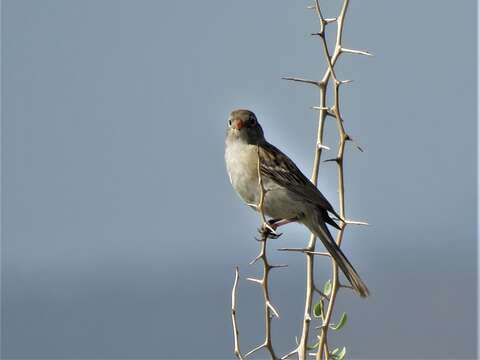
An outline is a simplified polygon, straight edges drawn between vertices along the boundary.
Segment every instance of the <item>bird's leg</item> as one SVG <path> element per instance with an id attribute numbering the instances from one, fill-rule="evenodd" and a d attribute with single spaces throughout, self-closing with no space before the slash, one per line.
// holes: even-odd
<path id="1" fill-rule="evenodd" d="M 269 224 L 276 230 L 279 227 L 290 223 L 298 221 L 298 218 L 296 217 L 292 218 L 286 219 L 273 219 L 269 220 Z"/>
<path id="2" fill-rule="evenodd" d="M 269 220 L 268 221 L 269 225 L 273 226 L 278 222 L 282 220 L 283 219 L 271 219 Z"/>

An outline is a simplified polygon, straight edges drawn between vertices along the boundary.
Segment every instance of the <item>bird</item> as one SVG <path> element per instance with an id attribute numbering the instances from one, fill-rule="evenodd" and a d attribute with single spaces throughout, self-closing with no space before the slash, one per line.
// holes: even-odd
<path id="1" fill-rule="evenodd" d="M 225 159 L 228 176 L 231 184 L 239 196 L 248 206 L 270 218 L 268 223 L 273 230 L 282 225 L 293 222 L 301 223 L 309 229 L 323 244 L 350 283 L 355 292 L 362 297 L 369 296 L 369 290 L 343 252 L 334 240 L 326 224 L 341 229 L 332 217 L 341 220 L 341 218 L 326 198 L 320 191 L 301 171 L 289 157 L 265 139 L 264 132 L 255 115 L 252 111 L 245 109 L 239 109 L 231 112 L 228 121 L 225 142 Z M 258 205 L 263 192 L 263 205 L 261 210 Z M 261 180 L 261 186 L 259 180 L 259 173 Z"/>

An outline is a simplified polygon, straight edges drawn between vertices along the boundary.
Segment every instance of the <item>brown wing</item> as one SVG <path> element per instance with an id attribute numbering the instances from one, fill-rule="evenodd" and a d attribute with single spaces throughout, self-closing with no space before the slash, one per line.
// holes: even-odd
<path id="1" fill-rule="evenodd" d="M 260 168 L 261 174 L 283 187 L 287 188 L 304 200 L 332 213 L 337 217 L 339 216 L 328 201 L 323 195 L 300 170 L 291 159 L 277 148 L 265 141 L 264 143 L 259 145 L 260 159 Z"/>

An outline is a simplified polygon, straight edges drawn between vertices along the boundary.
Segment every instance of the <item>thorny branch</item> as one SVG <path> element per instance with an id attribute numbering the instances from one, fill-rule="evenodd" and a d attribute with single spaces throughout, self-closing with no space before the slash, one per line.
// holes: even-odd
<path id="1" fill-rule="evenodd" d="M 268 260 L 266 251 L 267 247 L 267 241 L 270 237 L 270 231 L 265 226 L 260 229 L 261 238 L 259 239 L 261 246 L 260 254 L 251 262 L 253 263 L 259 260 L 262 260 L 263 270 L 263 275 L 261 279 L 247 279 L 259 283 L 262 287 L 264 299 L 265 329 L 265 339 L 260 345 L 244 355 L 246 357 L 263 348 L 267 350 L 272 360 L 276 360 L 278 359 L 273 349 L 271 331 L 271 321 L 274 316 L 279 318 L 279 314 L 271 302 L 269 291 L 269 274 L 272 269 L 284 266 L 282 265 L 271 265 Z"/>
<path id="2" fill-rule="evenodd" d="M 275 308 L 271 300 L 269 290 L 269 274 L 272 269 L 286 267 L 286 265 L 271 265 L 267 257 L 267 241 L 281 236 L 276 233 L 273 227 L 267 222 L 264 212 L 264 199 L 267 191 L 264 187 L 261 172 L 261 167 L 259 149 L 257 145 L 257 159 L 258 157 L 257 167 L 259 187 L 259 202 L 255 206 L 259 211 L 262 223 L 260 230 L 259 228 L 260 238 L 256 240 L 261 244 L 259 253 L 250 264 L 253 264 L 260 260 L 262 261 L 263 271 L 263 275 L 261 279 L 251 278 L 246 279 L 259 284 L 262 288 L 264 300 L 265 337 L 263 342 L 259 345 L 243 355 L 241 353 L 239 345 L 239 336 L 238 327 L 236 319 L 236 292 L 238 280 L 238 267 L 236 270 L 236 275 L 233 289 L 232 290 L 232 323 L 234 334 L 234 352 L 239 360 L 244 360 L 249 356 L 262 349 L 266 349 L 272 360 L 278 360 L 272 344 L 271 325 L 271 321 L 273 317 L 280 317 L 279 313 Z"/>
<path id="3" fill-rule="evenodd" d="M 322 13 L 319 0 L 315 0 L 315 4 L 309 8 L 314 9 L 319 20 L 320 26 L 319 32 L 312 34 L 320 38 L 327 65 L 327 68 L 321 80 L 313 80 L 294 77 L 285 77 L 281 79 L 318 86 L 319 92 L 319 105 L 312 108 L 319 111 L 317 136 L 311 180 L 313 184 L 317 185 L 322 150 L 331 150 L 323 144 L 325 121 L 328 115 L 335 119 L 339 136 L 339 144 L 336 157 L 325 161 L 334 161 L 337 165 L 339 202 L 340 228 L 336 237 L 336 242 L 340 247 L 347 224 L 369 225 L 365 222 L 346 219 L 345 206 L 344 171 L 343 167 L 345 146 L 347 141 L 351 141 L 359 150 L 364 151 L 345 130 L 340 109 L 339 93 L 341 85 L 349 83 L 353 80 L 338 80 L 334 66 L 342 53 L 372 56 L 368 51 L 351 49 L 343 47 L 342 42 L 345 18 L 350 0 L 343 0 L 342 6 L 338 16 L 334 18 L 325 18 Z M 308 244 L 305 248 L 282 248 L 277 250 L 303 253 L 306 257 L 306 288 L 304 314 L 301 336 L 296 348 L 280 359 L 287 359 L 296 354 L 299 360 L 305 360 L 309 355 L 315 356 L 316 360 L 330 359 L 330 353 L 327 340 L 328 331 L 338 290 L 342 288 L 352 288 L 339 282 L 339 276 L 338 267 L 334 260 L 328 253 L 315 251 L 316 243 L 316 237 L 311 233 Z M 277 267 L 283 267 L 287 265 L 270 265 L 267 259 L 266 252 L 267 239 L 279 236 L 266 220 L 263 209 L 264 198 L 266 193 L 263 184 L 260 169 L 260 159 L 258 155 L 258 172 L 260 195 L 258 204 L 254 205 L 259 211 L 262 221 L 261 236 L 259 240 L 261 244 L 260 252 L 252 263 L 262 259 L 263 267 L 263 279 L 246 279 L 261 284 L 263 290 L 265 306 L 265 339 L 263 343 L 242 356 L 240 350 L 238 328 L 236 317 L 236 293 L 239 275 L 237 267 L 234 285 L 232 292 L 232 321 L 234 333 L 234 352 L 239 360 L 243 360 L 250 355 L 263 348 L 269 352 L 271 359 L 277 360 L 272 344 L 271 333 L 271 319 L 279 314 L 270 302 L 268 282 L 270 270 Z M 314 279 L 314 256 L 323 256 L 330 257 L 332 262 L 332 281 L 331 290 L 328 296 L 318 289 Z M 326 311 L 321 307 L 321 316 L 322 324 L 316 328 L 321 330 L 318 339 L 318 348 L 316 353 L 308 353 L 309 348 L 308 344 L 311 324 L 314 293 L 318 293 L 321 302 L 327 301 L 328 305 Z M 337 28 L 333 53 L 330 53 L 325 34 L 326 26 L 336 22 Z M 333 89 L 333 106 L 327 108 L 326 101 L 327 90 L 331 78 Z"/>
<path id="4" fill-rule="evenodd" d="M 344 170 L 343 165 L 344 161 L 345 143 L 352 139 L 345 131 L 340 109 L 340 101 L 339 93 L 341 84 L 345 84 L 348 82 L 338 80 L 334 69 L 333 58 L 338 57 L 336 54 L 347 53 L 366 55 L 372 55 L 368 52 L 348 49 L 342 47 L 342 37 L 345 17 L 349 4 L 349 0 L 344 0 L 339 16 L 337 18 L 337 33 L 334 54 L 330 55 L 325 35 L 324 28 L 325 21 L 320 6 L 320 0 L 315 0 L 315 9 L 321 25 L 321 30 L 320 37 L 331 77 L 332 77 L 334 98 L 333 99 L 334 104 L 332 108 L 335 116 L 339 138 L 339 144 L 336 159 L 338 174 L 339 213 L 342 220 L 336 239 L 336 244 L 340 247 L 347 224 L 345 210 Z M 329 351 L 327 341 L 327 336 L 335 302 L 339 287 L 339 275 L 338 266 L 332 258 L 332 286 L 326 312 L 322 314 L 322 326 L 320 327 L 319 344 L 316 354 L 316 360 L 329 359 Z"/>
<path id="5" fill-rule="evenodd" d="M 336 243 L 340 246 L 347 224 L 358 224 L 367 225 L 363 222 L 346 220 L 345 207 L 344 175 L 343 166 L 345 145 L 347 141 L 353 141 L 351 137 L 346 133 L 340 111 L 339 94 L 340 85 L 350 83 L 350 80 L 339 80 L 336 75 L 334 67 L 338 59 L 342 53 L 347 53 L 371 56 L 370 52 L 349 49 L 342 46 L 342 41 L 345 17 L 350 0 L 344 0 L 338 17 L 330 19 L 324 18 L 320 5 L 320 0 L 315 0 L 315 4 L 310 8 L 315 9 L 320 25 L 320 32 L 312 34 L 320 38 L 327 64 L 327 70 L 320 81 L 288 77 L 284 79 L 318 86 L 320 93 L 320 105 L 313 108 L 319 111 L 317 140 L 311 181 L 317 186 L 320 160 L 322 152 L 326 147 L 323 143 L 325 120 L 328 115 L 336 119 L 339 136 L 339 145 L 336 158 L 330 160 L 337 162 L 338 170 L 339 204 L 341 221 L 340 225 L 341 229 L 337 234 Z M 318 289 L 314 282 L 313 265 L 315 255 L 324 255 L 324 253 L 315 252 L 315 239 L 312 233 L 307 248 L 303 249 L 307 262 L 307 285 L 305 303 L 305 312 L 300 343 L 296 349 L 282 358 L 286 358 L 297 353 L 298 359 L 305 360 L 307 356 L 310 324 L 311 320 L 313 295 L 314 291 L 319 292 L 322 302 L 325 297 Z M 338 272 L 338 266 L 332 258 L 332 288 L 328 300 L 328 306 L 326 312 L 322 311 L 318 350 L 315 355 L 317 360 L 330 358 L 327 342 L 327 335 L 335 301 L 339 287 Z M 338 25 L 333 53 L 330 53 L 325 34 L 326 25 L 334 22 Z M 334 103 L 332 107 L 326 107 L 326 91 L 331 77 L 333 83 Z M 358 150 L 363 150 L 357 145 Z"/>

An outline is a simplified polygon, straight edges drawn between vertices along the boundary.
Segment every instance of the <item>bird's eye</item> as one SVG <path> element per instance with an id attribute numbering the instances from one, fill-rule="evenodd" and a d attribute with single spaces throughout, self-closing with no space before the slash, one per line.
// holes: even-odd
<path id="1" fill-rule="evenodd" d="M 250 126 L 254 126 L 256 123 L 256 119 L 253 117 L 252 116 L 249 120 L 249 124 Z"/>
<path id="2" fill-rule="evenodd" d="M 229 126 L 233 125 L 232 124 L 232 119 L 229 119 L 228 122 Z"/>

